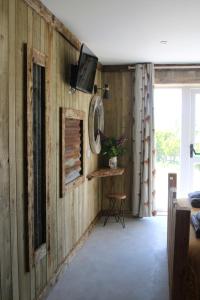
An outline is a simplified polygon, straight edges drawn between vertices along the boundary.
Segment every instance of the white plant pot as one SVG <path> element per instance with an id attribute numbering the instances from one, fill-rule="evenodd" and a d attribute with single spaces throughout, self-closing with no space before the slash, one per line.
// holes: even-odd
<path id="1" fill-rule="evenodd" d="M 117 157 L 113 157 L 109 159 L 109 167 L 112 168 L 117 168 Z"/>

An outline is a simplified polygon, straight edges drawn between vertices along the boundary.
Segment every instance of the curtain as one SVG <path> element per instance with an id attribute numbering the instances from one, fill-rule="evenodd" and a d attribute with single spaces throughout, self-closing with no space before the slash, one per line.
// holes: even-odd
<path id="1" fill-rule="evenodd" d="M 135 72 L 134 102 L 133 105 L 133 173 L 132 210 L 133 216 L 142 217 L 148 217 L 156 214 L 155 205 L 155 191 L 154 187 L 155 169 L 155 162 L 154 117 L 153 87 L 154 69 L 153 64 L 137 64 Z"/>

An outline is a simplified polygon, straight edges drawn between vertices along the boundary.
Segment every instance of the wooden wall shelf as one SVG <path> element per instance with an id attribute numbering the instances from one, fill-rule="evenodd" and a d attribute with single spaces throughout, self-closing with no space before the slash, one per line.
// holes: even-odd
<path id="1" fill-rule="evenodd" d="M 114 169 L 108 168 L 103 168 L 105 169 L 100 169 L 93 172 L 87 175 L 88 180 L 91 180 L 93 178 L 105 177 L 116 176 L 123 175 L 125 170 L 124 168 L 118 168 Z"/>

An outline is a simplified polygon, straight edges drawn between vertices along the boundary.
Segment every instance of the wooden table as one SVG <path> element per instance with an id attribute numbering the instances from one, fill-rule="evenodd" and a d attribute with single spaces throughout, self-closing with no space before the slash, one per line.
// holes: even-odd
<path id="1" fill-rule="evenodd" d="M 103 168 L 98 170 L 97 170 L 87 175 L 88 180 L 91 180 L 92 178 L 109 177 L 123 175 L 125 170 L 124 168 L 117 168 L 113 169 L 109 168 Z"/>
<path id="2" fill-rule="evenodd" d="M 118 168 L 114 169 L 108 168 L 102 168 L 104 169 L 100 169 L 91 173 L 87 175 L 88 180 L 90 180 L 93 178 L 101 178 L 110 177 L 110 186 L 109 184 L 110 189 L 110 193 L 114 193 L 114 176 L 116 176 L 123 175 L 125 170 L 124 168 Z M 124 215 L 124 200 L 120 198 L 121 200 L 120 209 L 115 209 L 116 203 L 116 199 L 113 199 L 112 197 L 110 198 L 109 199 L 109 208 L 107 209 L 107 213 L 105 218 L 104 225 L 105 226 L 108 220 L 111 215 L 114 215 L 117 222 L 119 222 L 120 221 L 123 227 L 124 228 L 125 228 Z"/>

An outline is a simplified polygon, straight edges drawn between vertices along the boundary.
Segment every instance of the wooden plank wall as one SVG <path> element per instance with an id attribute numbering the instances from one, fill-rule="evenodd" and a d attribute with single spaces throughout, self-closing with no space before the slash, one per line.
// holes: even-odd
<path id="1" fill-rule="evenodd" d="M 132 112 L 133 91 L 134 79 L 134 73 L 129 71 L 121 70 L 123 71 L 106 71 L 102 73 L 102 86 L 106 83 L 108 83 L 110 88 L 111 98 L 110 100 L 103 100 L 104 104 L 105 116 L 105 135 L 109 136 L 120 137 L 123 133 L 128 139 L 126 146 L 127 150 L 125 155 L 119 159 L 119 166 L 122 166 L 126 168 L 125 174 L 121 176 L 116 177 L 112 180 L 114 184 L 113 191 L 120 192 L 125 192 L 127 196 L 126 205 L 126 211 L 131 212 L 131 196 L 132 156 Z M 102 206 L 104 210 L 107 206 L 106 194 L 110 192 L 111 187 L 111 183 L 110 178 L 106 178 L 102 180 L 103 186 L 103 199 Z"/>
<path id="2" fill-rule="evenodd" d="M 159 69 L 155 70 L 155 84 L 199 84 L 200 82 L 200 69 Z"/>
<path id="3" fill-rule="evenodd" d="M 0 184 L 0 294 L 0 300 L 31 300 L 36 299 L 62 263 L 101 209 L 101 183 L 100 179 L 87 180 L 80 186 L 68 192 L 63 198 L 59 198 L 59 107 L 69 107 L 85 111 L 87 121 L 91 96 L 80 92 L 73 95 L 69 93 L 69 76 L 70 64 L 77 61 L 79 53 L 54 29 L 22 0 L 0 0 L 0 42 L 1 46 L 0 59 L 0 173 L 1 177 Z M 26 44 L 39 50 L 47 55 L 49 59 L 48 69 L 49 75 L 49 101 L 46 105 L 47 115 L 46 123 L 47 161 L 47 254 L 30 272 L 26 272 L 26 238 L 27 227 L 25 226 L 26 198 L 24 186 L 25 182 L 24 173 L 25 162 L 24 155 L 25 134 L 24 130 L 26 93 L 26 71 L 25 48 Z M 92 154 L 86 158 L 85 171 L 86 175 L 98 168 L 98 157 Z M 86 122 L 85 138 L 87 147 L 89 150 L 88 131 L 88 122 Z M 101 72 L 97 70 L 96 83 L 101 86 Z"/>
<path id="4" fill-rule="evenodd" d="M 11 226 L 9 194 L 10 194 L 9 185 L 9 172 L 10 174 L 9 165 L 9 134 L 8 130 L 9 124 L 9 92 L 8 88 L 9 72 L 9 23 L 8 17 L 9 11 L 9 7 L 5 1 L 0 1 L 0 45 L 1 49 L 0 54 L 0 134 L 1 138 L 0 143 L 0 174 L 1 178 L 0 185 L 0 243 L 0 286 L 4 286 L 4 289 L 0 289 L 0 299 L 11 299 L 12 295 L 12 290 L 9 289 L 12 283 L 12 275 L 11 252 L 11 237 L 10 232 Z"/>

